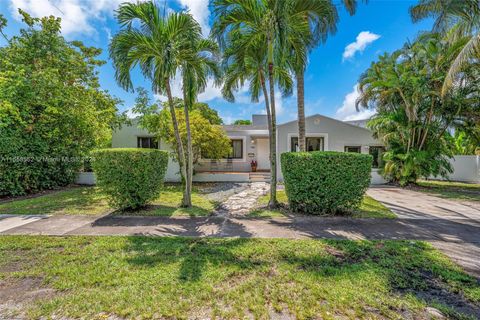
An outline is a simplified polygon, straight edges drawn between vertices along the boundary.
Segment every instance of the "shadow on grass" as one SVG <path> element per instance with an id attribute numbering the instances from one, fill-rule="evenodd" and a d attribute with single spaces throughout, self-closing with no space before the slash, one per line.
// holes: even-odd
<path id="1" fill-rule="evenodd" d="M 170 217 L 178 215 L 181 215 L 193 217 L 199 217 L 211 215 L 211 211 L 201 207 L 197 206 L 193 206 L 189 208 L 184 208 L 175 206 L 159 205 L 152 204 L 135 210 L 117 210 L 111 213 L 112 216 L 157 216 Z"/>
<path id="2" fill-rule="evenodd" d="M 425 243 L 408 241 L 361 241 L 327 240 L 321 242 L 313 241 L 292 241 L 285 240 L 233 239 L 203 239 L 130 237 L 125 249 L 130 257 L 128 262 L 134 265 L 153 268 L 163 264 L 180 264 L 177 275 L 179 282 L 201 282 L 205 274 L 222 273 L 222 281 L 228 283 L 234 272 L 229 275 L 224 274 L 225 270 L 240 270 L 254 277 L 267 278 L 272 280 L 271 285 L 278 285 L 278 279 L 292 282 L 292 291 L 297 285 L 303 287 L 316 286 L 329 277 L 346 278 L 365 286 L 364 274 L 372 273 L 386 280 L 388 293 L 390 297 L 412 295 L 432 306 L 438 307 L 451 318 L 461 318 L 465 315 L 474 318 L 480 318 L 480 288 L 478 280 L 468 276 Z M 400 314 L 404 310 L 394 310 Z M 270 277 L 281 277 L 276 280 Z M 304 279 L 310 279 L 307 284 Z"/>

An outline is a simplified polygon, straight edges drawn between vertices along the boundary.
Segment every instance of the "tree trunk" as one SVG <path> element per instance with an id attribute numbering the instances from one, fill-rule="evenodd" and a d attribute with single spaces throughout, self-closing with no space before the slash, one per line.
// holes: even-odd
<path id="1" fill-rule="evenodd" d="M 300 152 L 305 152 L 306 150 L 305 124 L 305 116 L 304 93 L 304 70 L 302 69 L 296 73 L 297 89 L 297 100 L 298 122 L 298 143 Z"/>
<path id="2" fill-rule="evenodd" d="M 274 82 L 273 69 L 273 63 L 269 61 L 268 68 L 268 72 L 270 95 L 271 117 L 271 123 L 270 146 L 270 152 L 271 174 L 270 197 L 269 203 L 269 207 L 273 209 L 277 207 L 276 189 L 277 179 L 277 172 L 276 145 L 276 123 L 275 100 Z"/>
<path id="3" fill-rule="evenodd" d="M 265 81 L 265 77 L 264 70 L 260 70 L 260 76 L 262 89 L 265 101 L 265 105 L 267 116 L 267 124 L 269 135 L 269 139 L 270 141 L 271 133 L 271 113 L 270 109 L 269 98 Z"/>
<path id="4" fill-rule="evenodd" d="M 185 191 L 183 195 L 182 206 L 185 207 L 192 207 L 191 196 L 192 189 L 193 171 L 193 153 L 191 131 L 189 119 L 189 110 L 186 98 L 184 94 L 184 106 L 185 120 L 187 136 L 187 141 L 186 164 L 186 180 Z"/>
<path id="5" fill-rule="evenodd" d="M 185 186 L 186 180 L 185 156 L 182 142 L 178 126 L 173 99 L 171 92 L 171 89 L 168 78 L 165 81 L 166 90 L 168 101 L 171 116 L 174 129 L 174 132 L 177 144 L 177 154 L 180 170 L 181 178 L 183 186 Z"/>

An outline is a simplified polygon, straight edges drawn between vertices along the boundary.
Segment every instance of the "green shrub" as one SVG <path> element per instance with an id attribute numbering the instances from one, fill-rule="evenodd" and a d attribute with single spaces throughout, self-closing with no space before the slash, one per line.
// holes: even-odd
<path id="1" fill-rule="evenodd" d="M 110 204 L 114 207 L 122 209 L 135 209 L 145 205 L 148 202 L 158 197 L 162 186 L 168 163 L 168 152 L 152 149 L 124 148 L 115 148 L 111 149 L 104 149 L 93 151 L 92 166 L 96 176 L 97 184 L 101 189 L 109 198 Z"/>
<path id="2" fill-rule="evenodd" d="M 372 156 L 363 154 L 336 152 L 311 152 L 305 153 L 291 152 L 281 154 L 281 162 L 286 192 L 290 207 L 293 211 L 316 214 L 325 213 L 333 213 L 350 210 L 359 206 L 364 194 L 370 183 Z"/>

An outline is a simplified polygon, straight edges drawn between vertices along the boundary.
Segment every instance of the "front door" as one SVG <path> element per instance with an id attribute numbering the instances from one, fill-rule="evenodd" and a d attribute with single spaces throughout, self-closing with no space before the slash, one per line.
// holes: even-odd
<path id="1" fill-rule="evenodd" d="M 257 147 L 256 145 L 257 151 L 257 169 L 260 170 L 270 170 L 269 151 L 269 139 L 263 138 L 261 139 L 257 139 L 256 141 Z"/>

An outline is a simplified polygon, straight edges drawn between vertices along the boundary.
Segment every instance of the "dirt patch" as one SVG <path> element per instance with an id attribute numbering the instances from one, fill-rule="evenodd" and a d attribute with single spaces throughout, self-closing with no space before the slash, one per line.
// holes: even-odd
<path id="1" fill-rule="evenodd" d="M 462 293 L 453 292 L 442 282 L 430 272 L 424 271 L 422 274 L 422 278 L 426 283 L 426 288 L 422 290 L 414 290 L 410 289 L 406 290 L 399 290 L 404 293 L 410 293 L 425 301 L 430 305 L 437 303 L 450 307 L 454 312 L 471 316 L 480 320 L 480 304 L 471 302 L 464 297 Z"/>
<path id="2" fill-rule="evenodd" d="M 47 287 L 43 285 L 43 279 L 39 277 L 28 277 L 26 278 L 11 278 L 1 282 L 0 285 L 0 318 L 14 318 L 18 319 L 25 318 L 25 313 L 26 306 L 36 301 L 43 299 L 52 299 L 56 294 L 56 290 Z"/>

